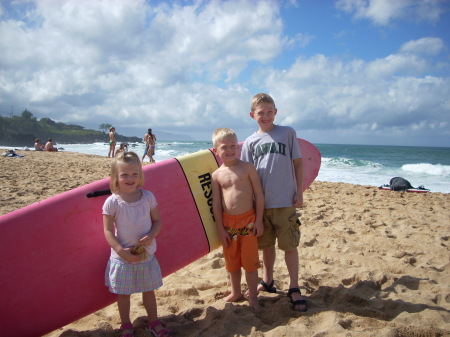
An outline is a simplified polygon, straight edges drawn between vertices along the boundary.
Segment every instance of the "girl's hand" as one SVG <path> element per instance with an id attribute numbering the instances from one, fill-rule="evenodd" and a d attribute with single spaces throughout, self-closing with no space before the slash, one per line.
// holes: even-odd
<path id="1" fill-rule="evenodd" d="M 118 254 L 122 259 L 130 263 L 139 262 L 142 260 L 142 256 L 140 255 L 133 255 L 130 250 L 130 248 L 123 248 Z"/>
<path id="2" fill-rule="evenodd" d="M 153 242 L 154 238 L 151 237 L 147 235 L 145 236 L 139 240 L 139 244 L 144 246 L 148 246 Z"/>

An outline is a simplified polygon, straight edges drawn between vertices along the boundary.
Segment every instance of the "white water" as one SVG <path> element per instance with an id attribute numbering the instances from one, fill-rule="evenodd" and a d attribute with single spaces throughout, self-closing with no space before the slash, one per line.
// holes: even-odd
<path id="1" fill-rule="evenodd" d="M 391 178 L 397 176 L 403 177 L 410 181 L 414 188 L 422 185 L 434 192 L 450 193 L 450 165 L 422 163 L 394 166 L 384 165 L 373 160 L 362 160 L 348 159 L 344 157 L 322 157 L 322 164 L 317 180 L 322 181 L 351 183 L 360 185 L 379 186 L 384 184 L 388 184 Z M 157 143 L 156 152 L 154 157 L 156 161 L 160 161 L 209 148 L 212 146 L 210 142 L 176 142 L 165 141 Z M 95 143 L 91 144 L 61 144 L 56 146 L 66 151 L 105 156 L 108 154 L 108 144 L 102 143 Z M 144 151 L 144 143 L 130 143 L 129 150 L 135 152 L 141 157 Z M 12 147 L 0 147 L 7 148 L 13 149 Z M 148 157 L 144 160 L 148 162 Z"/>

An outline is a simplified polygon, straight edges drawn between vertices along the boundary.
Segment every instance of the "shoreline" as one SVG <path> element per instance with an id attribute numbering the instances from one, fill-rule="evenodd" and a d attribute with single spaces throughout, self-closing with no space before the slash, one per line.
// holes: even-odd
<path id="1" fill-rule="evenodd" d="M 164 286 L 157 291 L 159 317 L 178 336 L 299 336 L 450 336 L 450 213 L 450 194 L 435 192 L 420 194 L 378 190 L 378 187 L 316 181 L 305 193 L 305 207 L 301 209 L 302 235 L 299 249 L 300 287 L 308 300 L 309 310 L 305 313 L 293 312 L 287 297 L 288 277 L 282 252 L 278 251 L 274 273 L 278 294 L 260 293 L 259 300 L 264 310 L 259 315 L 250 309 L 246 300 L 226 304 L 222 299 L 230 292 L 221 249 L 216 250 L 186 267 L 164 278 Z M 2 167 L 1 204 L 0 215 L 85 184 L 108 177 L 111 158 L 67 152 L 55 152 L 17 151 L 23 158 L 0 158 Z M 120 320 L 114 304 L 45 335 L 51 337 L 116 336 Z M 136 336 L 147 336 L 142 329 L 146 322 L 145 313 L 140 295 L 134 295 L 132 299 L 131 314 Z M 245 291 L 245 277 L 241 283 Z"/>

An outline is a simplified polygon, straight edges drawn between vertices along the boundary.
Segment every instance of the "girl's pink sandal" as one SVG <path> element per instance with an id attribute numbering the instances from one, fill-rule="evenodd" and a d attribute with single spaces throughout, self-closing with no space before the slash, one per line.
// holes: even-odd
<path id="1" fill-rule="evenodd" d="M 146 329 L 152 333 L 155 337 L 166 337 L 171 336 L 171 332 L 163 327 L 162 323 L 158 320 L 156 320 L 152 322 L 147 323 Z M 162 329 L 158 331 L 157 331 L 153 328 L 160 326 Z"/>
<path id="2" fill-rule="evenodd" d="M 133 330 L 133 325 L 130 323 L 123 323 L 120 327 L 121 332 L 121 337 L 134 337 Z M 123 333 L 124 330 L 131 330 L 131 333 Z"/>

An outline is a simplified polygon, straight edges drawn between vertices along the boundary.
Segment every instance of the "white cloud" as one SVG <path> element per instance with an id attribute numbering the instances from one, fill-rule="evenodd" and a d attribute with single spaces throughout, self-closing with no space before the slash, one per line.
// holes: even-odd
<path id="1" fill-rule="evenodd" d="M 289 123 L 301 130 L 307 128 L 332 130 L 340 128 L 357 129 L 364 125 L 367 130 L 381 130 L 395 126 L 400 127 L 414 126 L 419 121 L 426 120 L 429 125 L 449 118 L 443 115 L 448 114 L 450 101 L 450 79 L 430 76 L 415 76 L 415 66 L 421 66 L 415 60 L 399 55 L 391 55 L 385 58 L 371 62 L 356 61 L 347 63 L 320 55 L 307 59 L 298 59 L 292 67 L 283 72 L 272 69 L 260 75 L 256 81 L 266 79 L 265 85 L 276 99 L 279 111 L 277 118 L 281 124 Z"/>
<path id="2" fill-rule="evenodd" d="M 406 75 L 413 74 L 422 74 L 428 67 L 427 61 L 421 58 L 411 55 L 393 54 L 386 57 L 382 59 L 378 59 L 368 63 L 367 66 L 367 74 L 369 78 L 373 79 L 382 78 L 386 78 L 390 76 Z"/>
<path id="3" fill-rule="evenodd" d="M 419 54 L 430 55 L 437 55 L 441 53 L 444 47 L 444 44 L 441 38 L 435 37 L 427 37 L 416 40 L 409 41 L 403 44 L 400 49 L 400 52 L 405 53 Z"/>
<path id="4" fill-rule="evenodd" d="M 250 62 L 266 62 L 279 54 L 283 48 L 282 25 L 276 6 L 268 2 L 228 1 L 197 2 L 189 6 L 162 4 L 155 7 L 144 1 L 66 1 L 39 1 L 30 15 L 41 18 L 41 24 L 35 27 L 27 27 L 26 22 L 17 20 L 1 21 L 0 49 L 7 52 L 2 52 L 0 64 L 0 92 L 21 102 L 29 102 L 37 106 L 47 106 L 46 111 L 54 118 L 58 120 L 57 111 L 50 111 L 49 102 L 58 99 L 65 101 L 64 119 L 81 119 L 80 115 L 87 117 L 93 114 L 67 103 L 77 96 L 81 100 L 88 96 L 98 95 L 100 99 L 95 109 L 99 114 L 126 120 L 131 111 L 140 114 L 142 119 L 167 125 L 203 125 L 208 122 L 205 117 L 212 115 L 210 102 L 221 100 L 204 94 L 204 90 L 222 96 L 221 89 L 200 83 L 206 81 L 218 82 L 219 86 L 238 77 Z M 161 110 L 171 111 L 161 119 Z M 191 118 L 185 118 L 187 112 L 192 112 Z"/>
<path id="5" fill-rule="evenodd" d="M 397 19 L 402 19 L 414 21 L 421 21 L 434 22 L 438 21 L 442 13 L 441 5 L 442 1 L 436 0 L 338 0 L 335 5 L 338 9 L 350 14 L 353 14 L 356 19 L 368 19 L 377 25 L 388 25 Z"/>
<path id="6" fill-rule="evenodd" d="M 307 34 L 297 33 L 294 37 L 288 38 L 286 38 L 285 46 L 289 48 L 296 47 L 294 46 L 298 45 L 303 48 L 307 46 L 315 37 L 311 35 Z"/>

